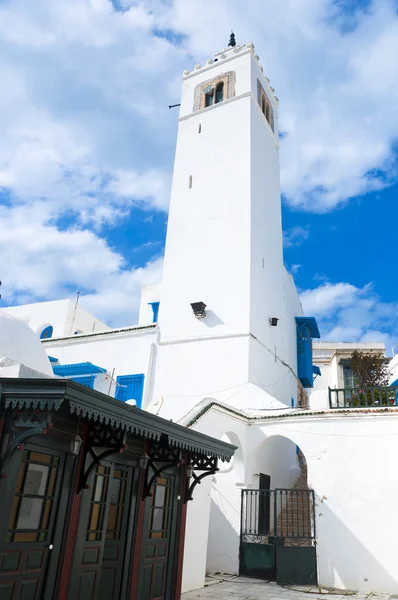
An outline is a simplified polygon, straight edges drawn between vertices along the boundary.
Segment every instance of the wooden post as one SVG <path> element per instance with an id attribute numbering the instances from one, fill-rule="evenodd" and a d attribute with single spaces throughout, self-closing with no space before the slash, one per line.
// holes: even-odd
<path id="1" fill-rule="evenodd" d="M 146 473 L 146 470 L 141 473 L 138 489 L 136 531 L 132 534 L 134 535 L 133 548 L 131 556 L 132 566 L 132 570 L 129 583 L 130 589 L 130 594 L 129 596 L 130 600 L 136 600 L 140 566 L 141 566 L 141 549 L 142 543 L 145 512 L 145 505 L 146 501 L 143 497 Z M 145 452 L 148 453 L 149 447 L 149 441 L 145 440 Z"/>
<path id="2" fill-rule="evenodd" d="M 83 458 L 85 455 L 84 449 L 88 437 L 89 427 L 89 423 L 84 423 L 83 442 L 81 446 L 79 455 L 75 462 L 75 468 L 73 476 L 72 491 L 70 497 L 68 514 L 65 520 L 66 528 L 63 544 L 64 551 L 60 558 L 60 579 L 57 600 L 66 600 L 67 596 L 70 576 L 72 566 L 75 543 L 78 525 L 81 500 L 81 496 L 78 492 L 78 489 Z"/>

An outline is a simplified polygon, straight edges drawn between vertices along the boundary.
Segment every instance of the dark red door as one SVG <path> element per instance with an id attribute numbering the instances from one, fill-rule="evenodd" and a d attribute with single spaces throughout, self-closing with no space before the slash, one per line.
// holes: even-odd
<path id="1" fill-rule="evenodd" d="M 0 600 L 38 600 L 44 597 L 45 582 L 51 568 L 56 570 L 60 547 L 57 543 L 54 548 L 54 531 L 66 453 L 27 443 L 21 456 L 15 455 L 13 463 L 18 474 L 11 484 L 14 488 L 7 490 L 3 486 L 1 492 L 1 508 L 3 512 L 3 521 L 7 518 L 6 534 L 0 541 Z"/>

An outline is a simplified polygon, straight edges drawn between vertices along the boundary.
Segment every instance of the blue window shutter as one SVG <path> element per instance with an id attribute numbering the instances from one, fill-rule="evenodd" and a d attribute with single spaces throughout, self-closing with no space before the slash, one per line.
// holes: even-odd
<path id="1" fill-rule="evenodd" d="M 137 374 L 135 375 L 123 375 L 117 377 L 117 383 L 116 398 L 124 402 L 130 399 L 136 399 L 137 407 L 141 408 L 142 402 L 144 383 L 144 374 Z"/>
<path id="2" fill-rule="evenodd" d="M 40 335 L 40 339 L 48 339 L 52 337 L 53 333 L 53 328 L 50 324 L 49 326 L 45 327 L 41 333 Z"/>
<path id="3" fill-rule="evenodd" d="M 157 323 L 158 319 L 159 306 L 160 302 L 150 302 L 149 305 L 151 305 L 153 312 L 153 323 Z"/>
<path id="4" fill-rule="evenodd" d="M 301 327 L 297 332 L 297 349 L 298 371 L 298 377 L 305 388 L 309 388 L 313 387 L 313 378 L 312 355 L 312 339 L 308 327 Z"/>
<path id="5" fill-rule="evenodd" d="M 94 376 L 83 376 L 81 377 L 74 377 L 70 379 L 74 381 L 92 389 L 94 388 Z"/>

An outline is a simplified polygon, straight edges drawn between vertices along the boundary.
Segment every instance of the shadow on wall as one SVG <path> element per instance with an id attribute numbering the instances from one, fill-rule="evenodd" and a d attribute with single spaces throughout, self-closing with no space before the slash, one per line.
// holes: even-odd
<path id="1" fill-rule="evenodd" d="M 209 532 L 207 562 L 206 571 L 211 574 L 214 573 L 223 573 L 234 575 L 239 574 L 239 534 L 233 527 L 212 497 L 211 502 L 210 523 Z"/>
<path id="2" fill-rule="evenodd" d="M 394 578 L 372 553 L 333 512 L 316 494 L 317 555 L 318 559 L 318 576 L 320 585 L 364 592 L 376 592 L 390 594 L 398 594 L 398 582 L 397 555 L 395 537 L 388 534 L 388 517 L 374 519 L 368 526 L 379 530 L 380 540 L 374 540 L 374 544 L 382 556 L 383 551 L 391 565 L 395 558 L 395 566 L 390 569 L 397 574 Z"/>
<path id="3" fill-rule="evenodd" d="M 208 327 L 215 327 L 215 326 L 224 324 L 224 321 L 216 315 L 213 311 L 209 310 L 206 310 L 206 317 L 207 318 L 203 319 L 203 323 Z"/>

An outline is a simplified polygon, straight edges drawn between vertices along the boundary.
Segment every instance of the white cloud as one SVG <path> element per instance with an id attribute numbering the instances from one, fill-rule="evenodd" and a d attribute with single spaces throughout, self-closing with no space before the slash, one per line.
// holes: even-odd
<path id="1" fill-rule="evenodd" d="M 225 22 L 234 27 L 240 42 L 253 41 L 265 70 L 280 100 L 280 128 L 286 135 L 281 144 L 281 171 L 282 189 L 289 204 L 308 210 L 325 213 L 351 197 L 381 189 L 397 178 L 392 146 L 398 134 L 397 90 L 398 64 L 393 58 L 398 54 L 398 18 L 394 0 L 374 0 L 365 12 L 359 9 L 351 16 L 339 13 L 343 5 L 326 0 L 289 0 L 277 3 L 272 0 L 252 0 L 246 4 L 243 12 L 241 0 L 220 0 L 203 10 L 202 0 L 176 0 L 170 3 L 158 2 L 164 9 L 153 14 L 163 24 L 188 34 L 186 45 L 193 54 L 204 60 L 213 52 L 215 43 L 222 39 L 226 43 Z M 352 27 L 347 34 L 347 23 Z"/>
<path id="2" fill-rule="evenodd" d="M 380 299 L 374 291 L 372 285 L 368 284 L 361 288 L 356 287 L 348 283 L 326 283 L 314 289 L 303 291 L 300 296 L 305 314 L 317 317 L 323 341 L 376 341 L 385 342 L 388 353 L 398 340 L 398 336 L 390 333 L 398 328 L 398 304 L 381 302 Z"/>
<path id="3" fill-rule="evenodd" d="M 2 277 L 8 286 L 10 301 L 59 297 L 73 287 L 93 290 L 85 301 L 118 323 L 136 310 L 138 282 L 148 276 L 159 278 L 160 263 L 156 258 L 141 271 L 131 271 L 101 235 L 104 223 L 118 224 L 134 205 L 150 210 L 167 211 L 175 136 L 176 114 L 167 109 L 169 103 L 178 102 L 181 71 L 205 60 L 229 41 L 225 23 L 235 28 L 239 42 L 254 41 L 265 70 L 280 97 L 280 128 L 287 134 L 281 143 L 282 189 L 290 205 L 320 212 L 328 211 L 353 196 L 382 188 L 397 177 L 392 145 L 398 134 L 397 89 L 398 18 L 392 0 L 376 0 L 366 14 L 359 12 L 354 16 L 355 26 L 349 34 L 340 33 L 344 18 L 336 14 L 336 4 L 328 0 L 284 0 L 250 0 L 242 10 L 242 0 L 220 0 L 203 4 L 203 0 L 97 0 L 15 0 L 0 4 L 0 192 L 4 190 L 5 206 L 0 224 Z M 318 294 L 304 293 L 304 299 L 318 309 L 321 305 L 348 311 L 351 299 L 359 300 L 365 322 L 370 313 L 380 314 L 363 303 L 375 296 L 343 282 L 337 289 L 319 288 Z M 179 45 L 174 45 L 163 35 L 154 35 L 154 29 L 168 29 L 183 36 Z M 291 229 L 286 244 L 296 245 L 308 234 Z M 72 224 L 62 227 L 58 224 L 66 215 Z M 353 335 L 368 334 L 355 324 Z M 327 321 L 330 332 L 339 325 Z M 113 306 L 108 294 L 113 287 Z"/>
<path id="4" fill-rule="evenodd" d="M 303 265 L 297 264 L 292 264 L 290 268 L 290 272 L 291 272 L 293 276 L 296 275 L 302 266 Z"/>
<path id="5" fill-rule="evenodd" d="M 301 227 L 297 226 L 283 232 L 283 244 L 285 248 L 301 246 L 304 241 L 308 238 L 310 234 L 309 227 Z"/>
<path id="6" fill-rule="evenodd" d="M 3 301 L 9 304 L 29 302 L 35 299 L 68 297 L 72 292 L 82 291 L 82 305 L 104 320 L 115 326 L 135 324 L 137 319 L 141 286 L 161 281 L 162 258 L 155 258 L 142 267 L 136 269 L 127 267 L 122 256 L 110 248 L 106 242 L 91 231 L 79 229 L 59 230 L 54 226 L 42 221 L 40 215 L 40 209 L 21 207 L 10 209 L 0 207 L 0 246 Z"/>

